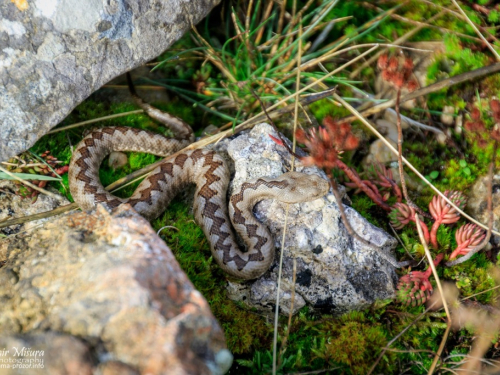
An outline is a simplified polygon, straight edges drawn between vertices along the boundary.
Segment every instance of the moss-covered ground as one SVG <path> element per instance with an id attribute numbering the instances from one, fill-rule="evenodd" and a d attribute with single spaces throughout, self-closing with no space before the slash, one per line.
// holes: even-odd
<path id="1" fill-rule="evenodd" d="M 154 81 L 173 92 L 171 103 L 151 103 L 181 118 L 194 126 L 198 135 L 206 125 L 236 124 L 260 108 L 248 86 L 235 84 L 250 79 L 252 73 L 264 66 L 270 68 L 267 82 L 280 79 L 276 72 L 287 68 L 288 64 L 271 65 L 272 54 L 248 51 L 240 39 L 234 37 L 234 26 L 229 15 L 232 5 L 238 15 L 247 8 L 240 2 L 224 1 L 198 29 L 208 43 L 222 52 L 227 71 L 211 62 L 189 36 L 184 37 L 158 60 L 167 62 L 157 69 L 167 78 Z M 351 313 L 341 317 L 317 316 L 304 309 L 292 319 L 291 327 L 284 318 L 278 328 L 280 343 L 285 334 L 289 336 L 279 358 L 279 374 L 324 370 L 325 374 L 366 374 L 387 343 L 409 325 L 426 307 L 405 307 L 394 301 L 381 301 L 365 311 Z M 341 17 L 353 17 L 334 24 L 326 39 L 317 49 L 317 56 L 332 43 L 347 37 L 359 43 L 385 43 L 403 36 L 417 26 L 410 21 L 425 22 L 442 10 L 444 14 L 435 20 L 432 27 L 424 27 L 408 41 L 443 41 L 445 52 L 437 55 L 428 69 L 428 83 L 491 64 L 494 60 L 490 52 L 475 39 L 477 35 L 467 23 L 446 10 L 451 8 L 450 1 L 440 0 L 432 3 L 423 1 L 367 3 L 355 1 L 340 2 L 329 11 L 323 23 Z M 151 223 L 156 230 L 165 227 L 160 233 L 195 286 L 204 295 L 225 332 L 228 346 L 237 358 L 230 374 L 266 374 L 271 370 L 273 328 L 268 319 L 229 300 L 224 292 L 225 276 L 212 259 L 206 238 L 194 221 L 188 205 L 179 201 L 170 205 L 163 215 Z M 431 133 L 409 131 L 403 147 L 405 157 L 442 191 L 450 189 L 467 193 L 478 177 L 486 173 L 492 150 L 480 148 L 463 134 L 451 133 L 452 144 L 440 145 Z M 374 373 L 427 373 L 446 327 L 444 311 L 427 313 L 391 346 L 396 351 L 386 351 Z M 481 108 L 488 126 L 493 126 L 487 115 L 487 99 L 500 95 L 500 75 L 447 88 L 427 96 L 426 107 L 402 111 L 406 115 L 428 124 L 427 112 L 436 124 L 444 106 L 454 106 L 457 114 L 468 115 L 473 106 Z M 496 302 L 496 291 L 484 292 L 496 285 L 490 271 L 497 263 L 495 255 L 480 253 L 462 265 L 439 269 L 440 277 L 457 285 L 462 297 L 474 296 L 474 300 L 486 305 Z M 71 157 L 71 145 L 76 145 L 90 127 L 80 127 L 43 137 L 30 151 L 40 154 L 47 150 L 67 164 Z M 71 113 L 60 126 L 138 109 L 131 103 L 112 104 L 98 101 L 91 96 Z M 353 96 L 353 87 L 372 93 L 376 69 L 367 66 L 354 81 L 348 81 L 349 71 L 343 71 L 326 84 L 338 84 L 343 97 Z M 104 186 L 158 159 L 153 156 L 129 152 L 129 163 L 116 171 L 103 164 L 100 176 Z M 460 355 L 468 353 L 474 338 L 474 331 L 467 329 L 451 332 L 443 353 L 448 362 L 461 360 Z M 351 195 L 353 207 L 374 224 L 392 233 L 384 212 L 363 194 Z M 487 15 L 462 4 L 471 19 L 493 33 L 500 22 L 500 11 L 489 1 L 478 1 L 491 10 Z M 123 125 L 164 132 L 163 128 L 144 115 L 136 114 L 97 123 L 91 126 Z M 356 122 L 352 125 L 362 141 L 358 150 L 344 155 L 345 162 L 361 172 L 360 162 L 374 136 Z M 310 105 L 309 110 L 320 123 L 327 114 L 337 118 L 348 115 L 347 111 L 327 98 Z M 419 260 L 424 256 L 414 227 L 408 226 L 398 233 L 408 252 Z M 273 18 L 261 26 L 252 15 L 253 39 L 262 30 L 261 40 L 270 40 L 279 20 L 275 9 Z M 291 91 L 293 82 L 284 80 L 282 86 L 272 84 L 267 91 L 259 92 L 264 102 L 269 103 Z M 439 251 L 447 253 L 455 246 L 454 229 L 442 227 L 438 233 Z M 426 208 L 433 196 L 429 188 L 409 192 L 419 207 Z M 353 53 L 327 60 L 323 66 L 330 71 L 357 54 Z M 121 196 L 130 196 L 137 182 L 116 192 Z M 226 110 L 220 109 L 211 102 L 226 97 Z M 61 192 L 70 198 L 67 179 L 63 177 Z M 401 244 L 396 250 L 399 258 L 408 257 Z M 267 6 L 268 1 L 259 1 L 259 7 Z M 452 30 L 470 36 L 466 37 L 445 30 Z M 297 10 L 306 2 L 297 1 Z M 291 12 L 293 5 L 290 1 L 286 8 Z M 492 45 L 500 49 L 500 44 L 495 40 Z M 307 79 L 316 78 L 311 70 Z M 496 352 L 492 351 L 487 354 L 494 358 Z M 312 10 L 304 12 L 305 20 Z M 257 92 L 258 85 L 250 86 Z"/>

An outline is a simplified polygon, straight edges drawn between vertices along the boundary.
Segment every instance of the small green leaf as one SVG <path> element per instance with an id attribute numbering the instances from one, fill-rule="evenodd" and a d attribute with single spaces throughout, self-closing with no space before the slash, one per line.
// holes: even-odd
<path id="1" fill-rule="evenodd" d="M 55 177 L 43 175 L 39 175 L 26 173 L 11 173 L 14 175 L 24 180 L 40 180 L 55 181 L 59 181 L 60 179 Z M 3 172 L 0 172 L 0 179 L 9 180 L 16 180 L 13 177 Z"/>
<path id="2" fill-rule="evenodd" d="M 429 176 L 431 179 L 435 179 L 438 178 L 439 174 L 439 172 L 437 171 L 432 171 L 429 175 Z"/>
<path id="3" fill-rule="evenodd" d="M 468 176 L 472 175 L 471 174 L 471 171 L 469 167 L 467 167 L 463 169 L 464 174 Z"/>
<path id="4" fill-rule="evenodd" d="M 459 164 L 461 168 L 463 168 L 467 167 L 467 163 L 466 161 L 462 159 L 463 160 L 460 160 Z"/>

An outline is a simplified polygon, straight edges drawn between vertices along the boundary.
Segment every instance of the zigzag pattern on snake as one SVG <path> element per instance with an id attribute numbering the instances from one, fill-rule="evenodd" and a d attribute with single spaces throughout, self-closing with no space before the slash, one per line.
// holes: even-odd
<path id="1" fill-rule="evenodd" d="M 226 194 L 229 183 L 229 172 L 223 158 L 213 151 L 200 149 L 187 151 L 169 158 L 154 170 L 150 174 L 137 188 L 130 198 L 125 199 L 114 196 L 105 190 L 99 180 L 99 167 L 104 158 L 112 151 L 130 151 L 150 153 L 161 156 L 167 156 L 187 145 L 192 138 L 192 131 L 185 129 L 178 133 L 181 139 L 172 139 L 148 131 L 122 127 L 107 127 L 95 131 L 85 137 L 76 147 L 70 164 L 69 179 L 72 196 L 82 209 L 87 210 L 93 209 L 98 202 L 110 209 L 127 202 L 139 213 L 151 221 L 162 213 L 176 194 L 188 184 L 196 184 L 194 207 L 195 220 L 202 228 L 209 242 L 214 258 L 221 268 L 231 275 L 241 279 L 253 279 L 267 271 L 274 259 L 274 242 L 267 228 L 254 217 L 252 210 L 255 204 L 261 200 L 269 198 L 275 198 L 287 203 L 296 203 L 318 199 L 328 192 L 329 184 L 320 177 L 296 172 L 288 172 L 276 178 L 263 177 L 243 184 L 238 192 L 230 197 L 229 208 L 225 201 Z M 236 241 L 229 219 L 247 246 L 247 251 L 242 251 Z M 165 113 L 161 113 L 163 120 L 167 117 L 182 128 L 185 123 Z M 141 101 L 150 111 L 157 110 Z"/>

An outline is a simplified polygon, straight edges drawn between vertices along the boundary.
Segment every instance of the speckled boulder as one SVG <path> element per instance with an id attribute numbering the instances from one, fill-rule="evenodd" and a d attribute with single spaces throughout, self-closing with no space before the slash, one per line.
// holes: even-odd
<path id="1" fill-rule="evenodd" d="M 54 219 L 24 235 L 13 236 L 0 242 L 0 253 L 4 256 L 0 271 L 0 348 L 15 341 L 24 342 L 46 352 L 45 360 L 52 366 L 49 372 L 35 372 L 43 374 L 91 374 L 90 370 L 98 370 L 108 374 L 189 375 L 223 375 L 231 365 L 232 357 L 226 348 L 224 335 L 209 308 L 208 304 L 183 273 L 170 250 L 156 234 L 148 222 L 127 205 L 122 205 L 112 215 L 99 205 L 93 214 L 78 212 Z M 54 348 L 61 348 L 56 356 Z M 60 345 L 62 339 L 68 345 Z M 93 353 L 89 359 L 86 353 Z"/>
<path id="2" fill-rule="evenodd" d="M 221 0 L 35 0 L 6 1 L 0 2 L 0 162 L 25 150 L 68 115 L 71 110 L 93 92 L 113 78 L 158 56 L 195 24 L 199 21 Z"/>

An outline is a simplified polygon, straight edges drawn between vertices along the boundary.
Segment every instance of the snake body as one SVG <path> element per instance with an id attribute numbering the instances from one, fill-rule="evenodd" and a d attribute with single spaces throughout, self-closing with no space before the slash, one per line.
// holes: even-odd
<path id="1" fill-rule="evenodd" d="M 192 132 L 183 131 L 178 139 L 173 139 L 148 131 L 124 127 L 107 127 L 94 131 L 86 136 L 76 147 L 70 164 L 69 175 L 70 190 L 74 199 L 83 210 L 93 209 L 99 202 L 110 210 L 124 203 L 130 204 L 138 213 L 151 220 L 159 216 L 179 191 L 189 184 L 196 184 L 194 204 L 194 214 L 196 222 L 201 226 L 209 242 L 213 256 L 220 267 L 232 276 L 242 279 L 254 279 L 267 271 L 274 259 L 274 242 L 268 229 L 255 218 L 252 212 L 254 205 L 263 199 L 274 198 L 286 203 L 296 203 L 310 201 L 324 196 L 330 190 L 327 181 L 317 176 L 294 172 L 288 172 L 276 178 L 263 177 L 243 184 L 237 193 L 233 194 L 229 200 L 229 210 L 226 201 L 226 195 L 230 174 L 223 158 L 214 151 L 199 149 L 179 153 L 169 158 L 154 170 L 141 183 L 130 198 L 119 198 L 106 191 L 99 180 L 99 167 L 105 157 L 113 151 L 129 151 L 150 153 L 161 156 L 167 156 L 184 147 L 192 139 Z M 237 244 L 230 222 L 246 244 L 247 251 L 242 251 Z M 171 116 L 163 113 L 162 116 Z"/>

